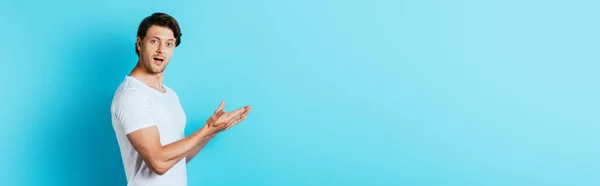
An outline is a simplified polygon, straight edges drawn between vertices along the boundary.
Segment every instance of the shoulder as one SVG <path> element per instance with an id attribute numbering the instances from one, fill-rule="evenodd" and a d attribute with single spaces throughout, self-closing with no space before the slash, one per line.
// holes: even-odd
<path id="1" fill-rule="evenodd" d="M 132 100 L 141 100 L 150 99 L 150 96 L 146 93 L 137 89 L 130 88 L 128 89 L 124 89 L 119 91 L 115 94 L 114 99 L 115 101 Z"/>
<path id="2" fill-rule="evenodd" d="M 113 104 L 117 103 L 126 102 L 131 102 L 150 100 L 150 96 L 146 90 L 141 87 L 140 87 L 139 83 L 135 82 L 133 78 L 128 76 L 122 81 L 122 82 L 119 86 L 115 92 L 113 99 Z"/>
<path id="3" fill-rule="evenodd" d="M 116 92 L 112 102 L 112 109 L 125 107 L 146 106 L 153 106 L 154 104 L 150 96 L 146 93 L 142 91 L 132 88 L 126 88 Z"/>

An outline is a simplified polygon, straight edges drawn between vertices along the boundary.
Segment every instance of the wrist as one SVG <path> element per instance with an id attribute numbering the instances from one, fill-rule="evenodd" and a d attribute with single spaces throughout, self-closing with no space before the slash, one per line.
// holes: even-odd
<path id="1" fill-rule="evenodd" d="M 199 138 L 200 136 L 200 140 L 201 140 L 205 139 L 209 137 L 213 134 L 209 128 L 208 129 L 207 125 L 204 125 L 199 131 L 198 129 L 198 133 L 197 131 Z"/>

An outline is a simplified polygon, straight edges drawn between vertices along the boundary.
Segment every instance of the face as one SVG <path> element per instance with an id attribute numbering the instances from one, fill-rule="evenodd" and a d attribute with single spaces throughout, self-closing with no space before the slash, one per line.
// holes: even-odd
<path id="1" fill-rule="evenodd" d="M 172 30 L 167 27 L 151 26 L 147 31 L 146 35 L 142 40 L 139 36 L 137 39 L 137 47 L 140 52 L 140 59 L 142 63 L 150 73 L 155 74 L 163 73 L 172 56 L 175 48 L 175 39 Z"/>

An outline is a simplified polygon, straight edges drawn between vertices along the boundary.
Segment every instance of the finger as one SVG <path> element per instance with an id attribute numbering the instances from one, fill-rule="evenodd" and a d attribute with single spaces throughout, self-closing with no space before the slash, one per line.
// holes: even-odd
<path id="1" fill-rule="evenodd" d="M 224 130 L 226 130 L 236 125 L 236 123 L 234 122 L 230 122 L 232 123 L 229 123 L 226 129 Z"/>
<path id="2" fill-rule="evenodd" d="M 226 112 L 219 118 L 224 122 L 229 122 L 229 120 L 236 117 L 236 114 L 232 112 Z"/>
<path id="3" fill-rule="evenodd" d="M 244 116 L 245 115 L 241 115 L 237 117 L 236 118 L 235 120 L 236 124 L 240 122 Z"/>
<path id="4" fill-rule="evenodd" d="M 235 127 L 235 124 L 233 125 L 228 126 L 225 130 L 227 130 L 233 127 L 234 125 Z"/>
<path id="5" fill-rule="evenodd" d="M 236 110 L 238 112 L 243 112 L 248 110 L 251 109 L 251 106 L 246 106 L 242 107 Z"/>
<path id="6" fill-rule="evenodd" d="M 243 108 L 240 108 L 234 111 L 227 113 L 229 114 L 233 117 L 237 117 L 242 115 L 248 112 L 248 109 L 245 107 L 241 107 Z"/>
<path id="7" fill-rule="evenodd" d="M 235 118 L 246 114 L 250 111 L 248 110 L 252 107 L 247 106 L 246 107 L 242 107 L 233 111 L 229 112 L 225 112 L 225 113 L 222 118 L 223 119 L 226 121 L 233 121 L 229 119 L 235 119 Z"/>
<path id="8" fill-rule="evenodd" d="M 234 125 L 236 124 L 238 119 L 241 115 L 234 115 L 234 116 L 228 119 L 227 122 L 229 125 Z"/>
<path id="9" fill-rule="evenodd" d="M 240 115 L 235 118 L 234 119 L 234 120 L 229 124 L 233 126 L 238 124 L 243 121 L 246 117 L 246 115 Z"/>
<path id="10" fill-rule="evenodd" d="M 217 119 L 221 117 L 223 115 L 224 115 L 225 112 L 222 110 L 218 110 L 214 115 Z"/>
<path id="11" fill-rule="evenodd" d="M 246 110 L 239 115 L 245 116 L 250 112 L 249 108 L 248 110 Z"/>
<path id="12" fill-rule="evenodd" d="M 227 129 L 228 129 L 242 122 L 246 117 L 247 116 L 241 116 L 237 118 L 236 119 Z"/>
<path id="13" fill-rule="evenodd" d="M 215 112 L 209 119 L 215 121 L 217 121 L 218 120 L 220 116 L 219 117 L 219 112 Z"/>
<path id="14" fill-rule="evenodd" d="M 230 112 L 232 115 L 237 115 L 245 110 L 243 109 L 245 108 L 239 108 L 235 110 Z"/>
<path id="15" fill-rule="evenodd" d="M 216 110 L 215 109 L 215 113 L 216 113 L 221 110 L 223 110 L 225 105 L 225 101 L 223 99 L 220 104 Z"/>
<path id="16" fill-rule="evenodd" d="M 252 107 L 251 106 L 247 106 L 249 107 L 246 107 L 246 111 L 242 114 L 246 115 L 250 112 Z"/>
<path id="17" fill-rule="evenodd" d="M 243 111 L 245 112 L 241 112 L 236 114 L 232 116 L 232 122 L 234 122 L 238 120 L 239 118 L 244 116 L 245 114 L 246 116 L 247 111 Z"/>
<path id="18" fill-rule="evenodd" d="M 238 124 L 240 120 L 238 119 L 240 118 L 237 118 L 231 122 L 227 128 L 228 129 Z"/>
<path id="19" fill-rule="evenodd" d="M 239 115 L 243 115 L 249 112 L 250 108 L 251 107 L 244 107 L 240 108 L 236 114 Z"/>
<path id="20" fill-rule="evenodd" d="M 232 117 L 228 118 L 226 119 L 228 120 L 226 120 L 228 124 L 233 122 L 233 120 L 234 122 L 237 117 L 237 115 L 233 115 Z"/>

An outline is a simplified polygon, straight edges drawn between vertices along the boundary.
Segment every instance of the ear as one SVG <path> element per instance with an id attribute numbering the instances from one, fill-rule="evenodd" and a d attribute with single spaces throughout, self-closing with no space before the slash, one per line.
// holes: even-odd
<path id="1" fill-rule="evenodd" d="M 142 41 L 140 37 L 138 36 L 137 35 L 136 42 L 136 46 L 139 52 L 140 50 L 141 52 L 141 47 Z"/>

